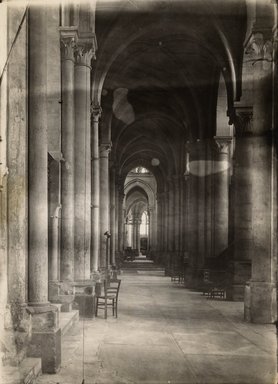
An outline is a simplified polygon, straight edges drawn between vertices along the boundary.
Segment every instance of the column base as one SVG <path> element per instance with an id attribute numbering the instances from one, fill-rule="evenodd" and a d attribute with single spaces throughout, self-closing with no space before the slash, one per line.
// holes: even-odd
<path id="1" fill-rule="evenodd" d="M 277 294 L 276 285 L 272 283 L 250 281 L 246 284 L 245 288 L 244 305 L 244 317 L 245 321 L 254 323 L 265 324 L 269 324 L 274 323 L 277 319 L 277 300 L 276 296 Z"/>
<path id="2" fill-rule="evenodd" d="M 244 301 L 244 295 L 246 282 L 250 280 L 251 276 L 251 260 L 235 260 L 230 263 L 228 270 L 227 293 L 227 299 L 234 301 Z"/>
<path id="3" fill-rule="evenodd" d="M 75 297 L 75 303 L 79 304 L 78 305 L 79 315 L 81 317 L 88 318 L 92 318 L 94 317 L 95 309 L 95 296 L 94 294 L 90 295 L 82 294 L 76 294 Z"/>
<path id="4" fill-rule="evenodd" d="M 50 302 L 57 304 L 62 304 L 61 307 L 61 311 L 64 312 L 69 312 L 72 310 L 72 306 L 74 301 L 74 297 L 72 284 L 69 282 L 57 282 L 51 281 L 53 282 L 49 282 L 49 298 Z"/>
<path id="5" fill-rule="evenodd" d="M 29 345 L 27 353 L 29 357 L 41 357 L 42 363 L 42 373 L 56 373 L 59 371 L 61 363 L 61 330 L 59 326 L 59 313 L 56 307 L 49 305 L 38 307 L 29 307 L 28 310 L 31 314 L 32 318 L 32 332 L 31 341 Z"/>
<path id="6" fill-rule="evenodd" d="M 244 301 L 245 285 L 246 284 L 231 284 L 233 285 L 228 285 L 226 291 L 226 296 L 227 300 L 232 301 L 239 302 Z"/>
<path id="7" fill-rule="evenodd" d="M 27 351 L 31 336 L 31 318 L 30 314 L 26 310 L 26 304 L 22 303 L 13 303 L 6 306 L 2 313 L 4 325 L 3 331 L 1 335 L 2 349 L 2 353 L 1 353 L 3 365 L 18 366 L 23 360 L 26 357 Z"/>

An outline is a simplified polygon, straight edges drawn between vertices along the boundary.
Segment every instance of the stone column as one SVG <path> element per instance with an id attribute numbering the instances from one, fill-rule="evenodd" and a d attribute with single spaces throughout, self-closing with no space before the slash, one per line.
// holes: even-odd
<path id="1" fill-rule="evenodd" d="M 157 251 L 160 253 L 162 250 L 162 230 L 163 226 L 162 217 L 162 198 L 161 193 L 157 193 Z"/>
<path id="2" fill-rule="evenodd" d="M 157 204 L 155 201 L 155 205 L 152 211 L 151 220 L 150 226 L 151 224 L 152 242 L 151 249 L 155 252 L 157 251 L 158 239 L 157 241 L 158 229 L 158 217 L 157 208 Z"/>
<path id="3" fill-rule="evenodd" d="M 193 175 L 189 175 L 187 183 L 188 183 L 188 193 L 187 197 L 188 211 L 188 254 L 189 258 L 188 273 L 186 284 L 188 287 L 194 286 L 195 282 L 197 268 L 198 254 L 198 176 Z"/>
<path id="4" fill-rule="evenodd" d="M 136 226 L 136 250 L 137 248 L 139 255 L 140 253 L 140 230 L 141 220 L 139 219 L 137 219 Z"/>
<path id="5" fill-rule="evenodd" d="M 148 238 L 147 247 L 147 251 L 151 250 L 155 250 L 153 249 L 154 245 L 154 236 L 153 228 L 154 224 L 153 217 L 153 208 L 149 208 L 148 213 Z"/>
<path id="6" fill-rule="evenodd" d="M 100 146 L 100 267 L 102 268 L 109 267 L 109 265 L 106 265 L 106 239 L 104 235 L 105 231 L 110 231 L 110 220 L 109 213 L 110 199 L 109 194 L 110 196 L 109 185 L 109 153 L 111 149 L 111 143 L 102 143 Z"/>
<path id="7" fill-rule="evenodd" d="M 213 206 L 214 202 L 214 182 L 213 165 L 213 161 L 207 161 L 205 169 L 206 174 L 205 183 L 205 212 L 206 210 L 205 217 L 205 264 L 209 265 L 209 261 L 214 255 L 214 225 L 213 220 L 214 214 L 214 210 Z M 213 139 L 207 143 L 207 159 L 213 159 L 212 150 L 214 153 L 215 144 Z"/>
<path id="8" fill-rule="evenodd" d="M 171 266 L 173 262 L 172 258 L 174 250 L 175 244 L 175 237 L 174 239 L 175 233 L 175 202 L 174 197 L 175 199 L 174 190 L 174 185 L 171 179 L 168 183 L 169 188 L 168 193 L 168 250 L 170 258 L 170 264 Z"/>
<path id="9" fill-rule="evenodd" d="M 119 201 L 119 193 L 117 181 L 116 180 L 115 187 L 115 245 L 116 259 L 117 261 L 117 257 L 119 250 L 119 246 L 118 242 L 119 238 Z"/>
<path id="10" fill-rule="evenodd" d="M 115 169 L 116 168 L 112 167 L 111 172 L 110 193 L 110 228 L 111 232 L 110 247 L 110 255 L 111 265 L 115 267 L 115 237 L 116 239 L 115 233 L 115 229 L 116 225 L 115 220 Z"/>
<path id="11" fill-rule="evenodd" d="M 162 233 L 163 237 L 164 263 L 165 267 L 167 266 L 168 254 L 168 234 L 169 218 L 168 211 L 169 213 L 168 196 L 168 190 L 166 190 L 166 191 L 162 193 L 162 206 L 163 224 Z M 167 275 L 167 271 L 165 269 L 165 271 Z"/>
<path id="12" fill-rule="evenodd" d="M 99 251 L 100 243 L 99 222 L 100 186 L 99 163 L 99 121 L 101 114 L 101 108 L 99 104 L 93 104 L 91 108 L 92 122 L 92 187 L 92 220 L 91 237 L 92 244 L 91 267 L 91 271 L 97 271 L 99 264 Z"/>
<path id="13" fill-rule="evenodd" d="M 29 303 L 36 305 L 44 304 L 48 303 L 48 215 L 47 209 L 48 205 L 48 180 L 47 169 L 48 165 L 47 148 L 47 124 L 46 101 L 46 57 L 47 53 L 46 48 L 46 9 L 44 8 L 32 8 L 29 13 L 30 21 L 30 30 L 32 33 L 29 37 L 30 50 L 29 54 L 30 60 L 30 72 L 29 79 L 30 83 L 29 98 L 29 103 L 32 107 L 29 112 L 29 205 Z"/>
<path id="14" fill-rule="evenodd" d="M 189 185 L 189 173 L 185 172 L 184 176 L 183 199 L 183 205 L 182 218 L 183 222 L 182 243 L 182 248 L 184 252 L 183 254 L 184 262 L 184 285 L 190 285 L 191 279 L 191 273 L 192 271 L 190 267 L 189 260 L 189 223 L 190 225 L 189 216 L 190 205 L 189 198 L 189 194 L 190 190 Z"/>
<path id="15" fill-rule="evenodd" d="M 59 278 L 59 272 L 60 272 L 58 263 L 59 261 L 59 226 L 61 206 L 58 206 L 55 210 L 54 214 L 51 218 L 51 222 L 52 240 L 51 248 L 49 251 L 49 283 L 52 282 L 58 282 Z"/>
<path id="16" fill-rule="evenodd" d="M 0 333 L 4 336 L 5 318 L 6 312 L 10 312 L 7 309 L 8 297 L 8 218 L 8 192 L 7 175 L 8 177 L 7 158 L 7 111 L 8 99 L 7 90 L 8 92 L 7 83 L 7 71 L 4 71 L 0 90 L 0 138 L 1 136 L 0 145 L 0 220 L 1 224 L 0 237 L 0 314 L 1 312 L 0 321 Z M 2 27 L 5 32 L 1 34 L 0 42 L 1 50 L 2 60 L 7 57 L 8 50 L 7 49 L 7 41 L 8 33 L 7 29 L 8 25 L 8 15 L 7 8 L 4 6 L 2 10 L 2 18 L 3 22 Z M 23 302 L 26 302 L 26 287 L 22 296 Z M 25 254 L 26 256 L 27 243 L 25 234 Z M 24 274 L 26 279 L 26 266 L 25 267 Z M 17 293 L 22 292 L 21 288 Z M 26 265 L 25 258 L 24 259 L 24 264 Z M 12 87 L 10 83 L 8 87 Z M 27 211 L 27 203 L 25 208 Z M 18 300 L 21 301 L 21 296 Z M 26 184 L 25 187 L 27 189 Z"/>
<path id="17" fill-rule="evenodd" d="M 0 331 L 2 356 L 4 364 L 18 366 L 26 354 L 26 349 L 31 331 L 30 325 L 31 321 L 30 315 L 26 311 L 27 293 L 28 223 L 27 219 L 28 205 L 28 164 L 27 159 L 28 147 L 26 141 L 28 136 L 27 113 L 28 82 L 26 74 L 26 60 L 27 28 L 25 19 L 21 32 L 17 37 L 10 54 L 6 69 L 2 74 L 0 90 Z M 1 33 L 0 40 L 1 64 L 4 64 L 7 57 L 7 49 L 13 41 L 18 28 L 15 18 L 15 9 L 6 3 L 1 5 Z M 2 365 L 2 358 L 0 364 L 0 373 Z"/>
<path id="18" fill-rule="evenodd" d="M 228 240 L 229 218 L 229 174 L 230 152 L 231 137 L 223 137 L 219 136 L 215 137 L 215 141 L 217 148 L 217 158 L 215 164 L 217 166 L 214 179 L 215 192 L 214 197 L 214 221 L 215 225 L 214 232 L 214 254 L 216 257 L 228 247 Z"/>
<path id="19" fill-rule="evenodd" d="M 61 184 L 61 200 L 62 204 L 61 221 L 61 280 L 65 280 L 74 281 L 74 58 L 75 36 L 75 32 L 69 29 L 60 30 L 61 36 L 61 59 L 62 99 L 62 152 L 64 160 L 61 164 L 62 169 Z"/>
<path id="20" fill-rule="evenodd" d="M 134 216 L 133 218 L 132 225 L 132 249 L 136 249 L 136 232 L 137 220 Z"/>
<path id="21" fill-rule="evenodd" d="M 90 278 L 90 247 L 91 225 L 91 152 L 90 119 L 90 77 L 91 63 L 94 53 L 92 43 L 81 40 L 77 42 L 76 51 L 75 82 L 75 137 L 74 141 L 75 163 L 74 173 L 75 175 L 75 189 L 74 210 L 75 216 L 74 239 L 74 245 L 75 259 L 74 270 L 75 280 L 81 280 Z"/>
<path id="22" fill-rule="evenodd" d="M 185 236 L 185 220 L 184 215 L 186 214 L 185 211 L 185 201 L 184 197 L 185 193 L 185 180 L 183 174 L 180 178 L 180 229 L 179 244 L 179 248 L 181 252 L 181 256 L 183 260 L 185 248 L 184 246 L 186 241 Z"/>
<path id="23" fill-rule="evenodd" d="M 267 39 L 272 35 L 266 31 L 265 35 L 261 33 L 252 33 L 249 47 L 253 49 L 254 69 L 254 84 L 253 125 L 251 142 L 252 146 L 252 168 L 250 177 L 252 186 L 252 274 L 250 282 L 245 291 L 245 319 L 257 323 L 273 323 L 277 318 L 276 283 L 277 257 L 277 184 L 277 174 L 275 154 L 275 143 L 272 122 L 272 41 Z"/>
<path id="24" fill-rule="evenodd" d="M 123 249 L 126 249 L 127 245 L 128 246 L 132 247 L 132 240 L 130 234 L 132 233 L 132 229 L 130 227 L 132 224 L 128 222 L 129 221 L 125 218 L 123 226 L 123 234 L 124 232 L 123 239 Z"/>
<path id="25" fill-rule="evenodd" d="M 198 253 L 197 268 L 202 269 L 204 265 L 206 253 L 206 237 L 205 239 L 206 231 L 205 226 L 206 204 L 206 196 L 205 192 L 206 182 L 206 177 L 201 175 L 201 167 L 199 162 L 198 170 L 199 176 L 197 181 L 198 185 L 198 199 L 197 208 L 198 208 L 196 213 L 197 217 L 198 237 L 198 248 L 197 255 Z M 205 158 L 206 160 L 205 145 L 199 145 L 199 151 L 198 149 L 200 159 Z"/>
<path id="26" fill-rule="evenodd" d="M 123 207 L 123 202 L 125 195 L 122 187 L 121 189 L 120 187 L 118 195 L 119 196 L 118 203 L 118 214 L 119 218 L 118 231 L 118 248 L 120 253 L 122 253 L 124 250 L 124 221 L 125 217 Z"/>
<path id="27" fill-rule="evenodd" d="M 163 261 L 164 244 L 163 243 L 164 238 L 163 235 L 164 222 L 163 201 L 163 195 L 160 191 L 158 194 L 157 192 L 157 227 L 156 248 L 156 253 L 155 260 L 159 263 Z"/>
<path id="28" fill-rule="evenodd" d="M 173 261 L 174 243 L 174 232 L 175 234 L 174 227 L 174 193 L 173 184 L 171 180 L 167 183 L 167 191 L 165 195 L 165 229 L 166 237 L 165 241 L 166 245 L 165 250 L 166 251 L 165 256 L 165 268 L 166 274 L 171 273 L 171 269 L 173 265 Z"/>
<path id="29" fill-rule="evenodd" d="M 230 264 L 231 274 L 231 283 L 230 292 L 227 293 L 228 298 L 237 301 L 242 301 L 244 298 L 244 291 L 246 282 L 250 279 L 251 275 L 252 243 L 252 177 L 251 179 L 253 165 L 252 150 L 252 145 L 253 107 L 240 107 L 238 104 L 236 111 L 237 120 L 235 124 L 236 128 L 236 142 L 234 158 L 232 185 L 233 201 L 233 245 L 232 249 L 233 259 Z"/>
<path id="30" fill-rule="evenodd" d="M 173 177 L 174 195 L 174 247 L 176 255 L 177 258 L 178 254 L 178 253 L 180 249 L 179 247 L 180 231 L 180 217 L 181 213 L 180 198 L 180 177 L 177 175 Z"/>
<path id="31" fill-rule="evenodd" d="M 46 97 L 47 69 L 46 65 L 47 59 L 46 41 L 47 13 L 45 6 L 36 7 L 30 5 L 28 18 L 29 24 L 29 132 L 28 138 L 29 142 L 29 170 L 28 174 L 29 190 L 29 276 L 28 295 L 30 311 L 32 315 L 32 339 L 30 345 L 29 356 L 42 356 L 42 372 L 55 373 L 59 368 L 61 360 L 61 331 L 58 327 L 58 316 L 57 309 L 49 305 L 48 298 L 48 210 L 47 137 L 47 108 Z"/>

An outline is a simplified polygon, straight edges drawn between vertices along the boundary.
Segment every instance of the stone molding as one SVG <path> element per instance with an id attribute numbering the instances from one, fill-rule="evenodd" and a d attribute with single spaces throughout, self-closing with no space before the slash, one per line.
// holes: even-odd
<path id="1" fill-rule="evenodd" d="M 61 37 L 60 41 L 61 47 L 61 57 L 63 61 L 69 60 L 73 62 L 75 61 L 74 55 L 76 44 L 75 38 L 73 37 Z"/>
<path id="2" fill-rule="evenodd" d="M 100 117 L 101 117 L 102 111 L 102 109 L 99 103 L 92 103 L 91 106 L 90 111 L 93 118 L 93 121 L 97 123 L 98 122 Z"/>
<path id="3" fill-rule="evenodd" d="M 61 27 L 59 28 L 60 34 L 60 39 L 61 55 L 61 59 L 64 60 L 70 60 L 74 62 L 75 61 L 74 54 L 77 38 L 77 28 L 75 27 Z"/>
<path id="4" fill-rule="evenodd" d="M 109 154 L 111 150 L 112 146 L 112 144 L 110 143 L 101 143 L 99 147 L 100 155 L 100 157 L 108 157 Z"/>
<path id="5" fill-rule="evenodd" d="M 232 137 L 228 136 L 215 136 L 214 138 L 216 145 L 216 149 L 219 154 L 222 154 L 229 155 L 230 147 L 232 141 Z"/>
<path id="6" fill-rule="evenodd" d="M 87 41 L 84 42 L 78 41 L 75 48 L 75 55 L 76 65 L 79 66 L 85 66 L 91 69 L 91 60 L 96 58 L 95 57 L 95 53 L 94 48 L 92 43 Z"/>
<path id="7" fill-rule="evenodd" d="M 272 33 L 268 30 L 264 32 L 258 31 L 254 31 L 251 35 L 248 41 L 245 51 L 247 55 L 252 55 L 254 60 L 254 64 L 258 61 L 263 61 L 262 68 L 266 70 L 271 70 L 272 66 L 273 56 L 273 50 Z"/>
<path id="8" fill-rule="evenodd" d="M 234 123 L 236 130 L 236 136 L 249 136 L 252 134 L 253 128 L 253 108 L 252 106 L 248 107 L 240 106 L 235 106 L 235 114 Z"/>

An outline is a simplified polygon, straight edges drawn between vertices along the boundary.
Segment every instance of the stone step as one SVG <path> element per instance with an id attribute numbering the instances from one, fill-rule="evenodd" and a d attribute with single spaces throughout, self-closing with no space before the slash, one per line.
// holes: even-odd
<path id="1" fill-rule="evenodd" d="M 23 360 L 19 366 L 8 366 L 0 367 L 0 384 L 35 384 L 37 378 L 41 373 L 41 359 L 39 358 L 28 357 Z M 73 310 L 70 312 L 60 312 L 59 315 L 61 331 L 63 337 L 69 330 L 79 319 L 79 310 Z M 55 304 L 60 310 L 61 304 Z"/>
<path id="2" fill-rule="evenodd" d="M 61 312 L 60 315 L 60 323 L 61 333 L 63 337 L 69 330 L 79 319 L 79 311 L 77 310 L 73 310 L 70 312 Z"/>
<path id="3" fill-rule="evenodd" d="M 41 373 L 41 358 L 33 358 L 28 357 L 23 360 L 18 367 L 6 366 L 1 369 L 0 384 L 35 384 L 37 378 Z"/>
<path id="4" fill-rule="evenodd" d="M 147 270 L 164 270 L 164 268 L 158 266 L 152 265 L 154 264 L 149 265 L 137 263 L 125 263 L 122 265 L 122 269 L 130 269 Z"/>

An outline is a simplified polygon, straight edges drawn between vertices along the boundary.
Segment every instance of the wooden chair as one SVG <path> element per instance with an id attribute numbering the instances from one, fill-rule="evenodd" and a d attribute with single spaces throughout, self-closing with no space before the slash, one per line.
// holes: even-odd
<path id="1" fill-rule="evenodd" d="M 118 309 L 118 299 L 119 291 L 121 283 L 121 280 L 117 279 L 111 279 L 108 284 L 107 280 L 104 280 L 104 295 L 100 295 L 96 297 L 96 301 L 95 314 L 96 317 L 98 314 L 98 309 L 102 309 L 104 310 L 104 314 L 105 320 L 107 317 L 107 310 L 109 307 L 112 308 L 112 313 L 117 319 Z"/>

